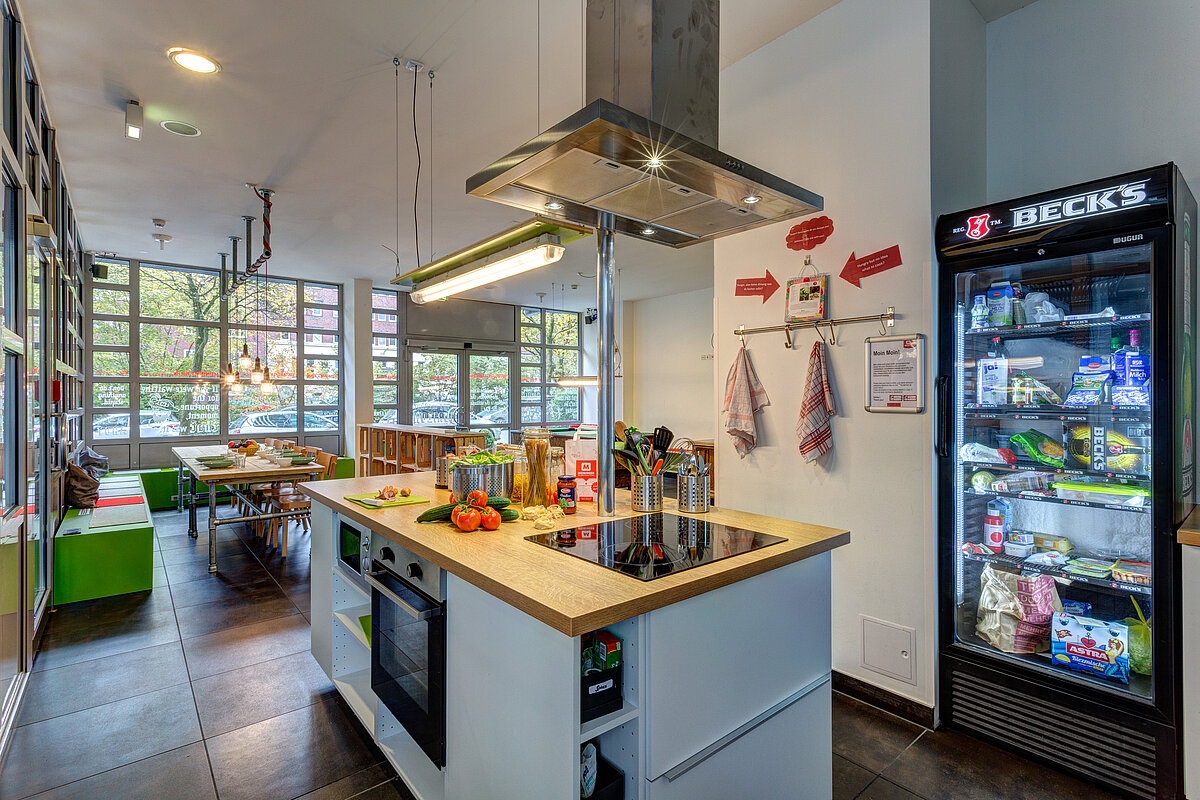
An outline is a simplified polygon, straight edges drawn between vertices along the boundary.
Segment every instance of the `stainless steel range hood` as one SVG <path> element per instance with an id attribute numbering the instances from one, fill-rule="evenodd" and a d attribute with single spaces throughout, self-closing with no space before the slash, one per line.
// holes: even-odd
<path id="1" fill-rule="evenodd" d="M 613 230 L 677 248 L 822 210 L 822 197 L 716 149 L 717 59 L 717 0 L 589 0 L 587 8 L 587 88 L 594 102 L 467 179 L 467 193 L 590 227 L 599 227 L 601 213 L 614 215 Z"/>

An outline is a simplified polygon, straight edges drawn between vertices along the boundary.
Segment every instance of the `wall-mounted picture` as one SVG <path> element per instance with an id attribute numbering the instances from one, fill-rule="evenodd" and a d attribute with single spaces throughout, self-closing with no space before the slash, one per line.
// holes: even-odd
<path id="1" fill-rule="evenodd" d="M 789 323 L 819 320 L 825 319 L 826 309 L 827 275 L 811 275 L 810 276 L 790 279 L 787 283 L 785 322 Z"/>

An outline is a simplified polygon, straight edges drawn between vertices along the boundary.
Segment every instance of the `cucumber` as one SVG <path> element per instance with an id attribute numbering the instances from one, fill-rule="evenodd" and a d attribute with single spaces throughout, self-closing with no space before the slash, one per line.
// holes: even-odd
<path id="1" fill-rule="evenodd" d="M 501 508 L 498 509 L 502 522 L 512 522 L 520 519 L 520 513 L 518 510 L 509 508 Z"/>
<path id="2" fill-rule="evenodd" d="M 450 521 L 452 511 L 460 503 L 450 503 L 444 505 L 434 506 L 421 513 L 417 518 L 417 522 L 431 522 Z M 496 497 L 489 499 L 487 505 L 500 510 L 506 509 L 512 503 L 508 498 Z M 519 512 L 514 512 L 517 516 L 512 519 L 519 519 Z"/>

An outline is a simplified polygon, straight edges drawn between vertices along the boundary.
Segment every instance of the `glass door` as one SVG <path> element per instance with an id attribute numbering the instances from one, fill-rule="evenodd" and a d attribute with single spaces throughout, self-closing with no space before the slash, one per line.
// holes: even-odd
<path id="1" fill-rule="evenodd" d="M 28 585 L 27 598 L 31 632 L 44 611 L 46 598 L 49 542 L 44 529 L 46 525 L 45 502 L 46 455 L 45 440 L 47 412 L 44 352 L 43 348 L 45 331 L 44 278 L 50 261 L 41 247 L 35 244 L 29 248 L 27 260 L 25 319 L 26 471 L 26 519 L 25 524 Z"/>
<path id="2" fill-rule="evenodd" d="M 489 440 L 509 442 L 508 434 L 511 421 L 511 402 L 512 354 L 498 352 L 494 353 L 471 353 L 467 358 L 467 382 L 468 394 L 466 406 L 469 410 L 469 427 L 473 430 L 483 430 L 491 434 Z"/>
<path id="3" fill-rule="evenodd" d="M 507 441 L 512 417 L 512 354 L 504 351 L 429 349 L 411 349 L 412 424 L 420 426 L 452 427 L 462 430 L 483 431 L 488 434 L 488 444 L 498 441 Z"/>
<path id="4" fill-rule="evenodd" d="M 437 427 L 455 427 L 459 425 L 463 404 L 460 398 L 462 383 L 460 379 L 461 353 L 439 350 L 413 350 L 411 356 L 411 424 L 416 426 Z"/>
<path id="5" fill-rule="evenodd" d="M 1153 243 L 964 272 L 955 276 L 954 317 L 953 485 L 955 638 L 962 645 L 1020 661 L 1051 676 L 1152 700 L 1152 626 L 1153 501 L 1170 503 L 1170 497 L 1152 497 L 1152 476 L 1170 467 L 1154 449 L 1152 396 L 1167 378 L 1153 375 L 1152 279 Z"/>

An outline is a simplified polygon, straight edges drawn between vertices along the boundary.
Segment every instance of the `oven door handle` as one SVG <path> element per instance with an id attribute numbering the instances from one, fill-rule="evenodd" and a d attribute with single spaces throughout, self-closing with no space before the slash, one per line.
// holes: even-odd
<path id="1" fill-rule="evenodd" d="M 400 607 L 414 619 L 419 621 L 438 616 L 443 612 L 440 604 L 431 602 L 406 586 L 397 578 L 389 573 L 376 571 L 365 575 L 366 581 L 376 590 Z M 397 591 L 386 585 L 375 576 L 382 575 L 401 584 Z"/>

